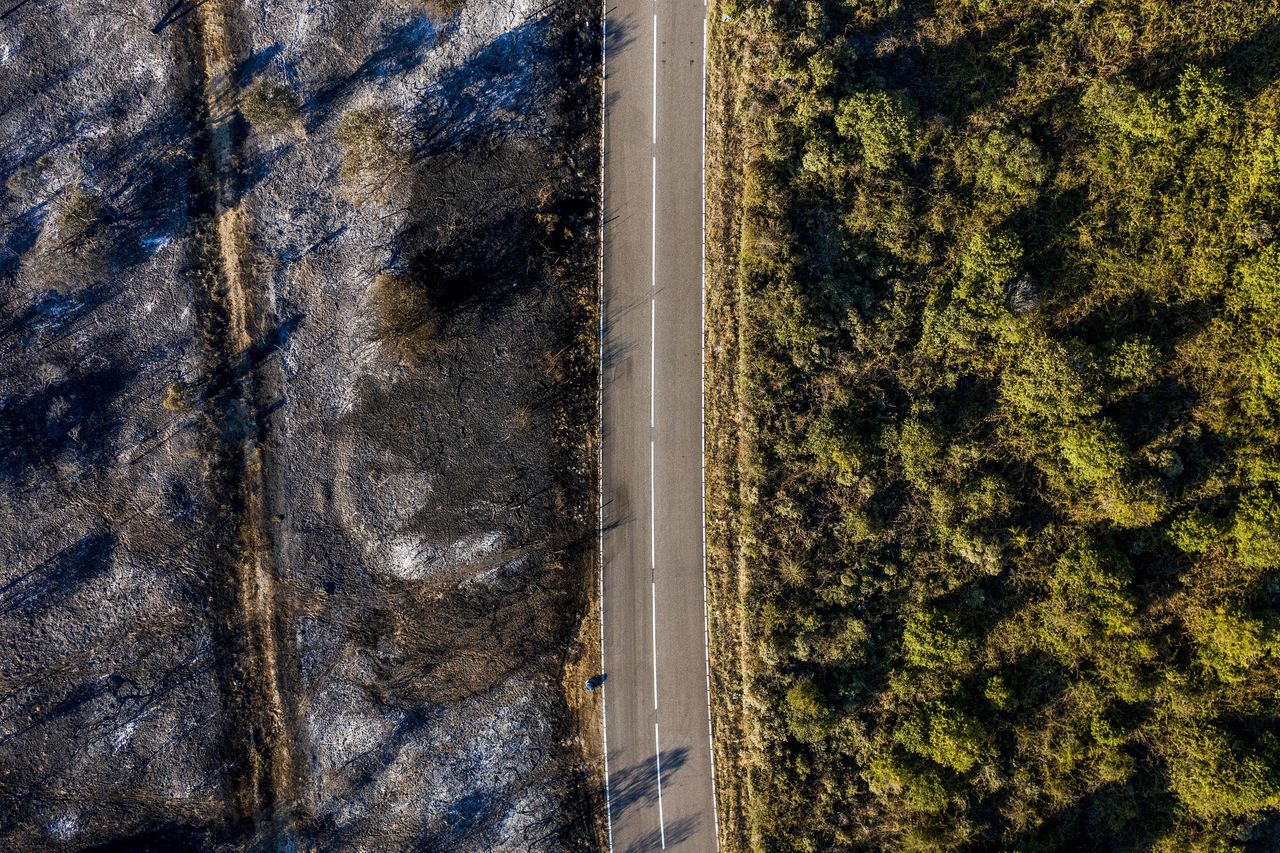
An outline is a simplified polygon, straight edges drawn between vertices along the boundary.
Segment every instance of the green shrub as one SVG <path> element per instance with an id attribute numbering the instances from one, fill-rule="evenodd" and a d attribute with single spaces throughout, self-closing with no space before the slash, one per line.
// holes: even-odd
<path id="1" fill-rule="evenodd" d="M 1128 454 L 1114 425 L 1102 420 L 1081 423 L 1064 430 L 1060 439 L 1060 451 L 1079 481 L 1087 485 L 1108 484 L 1117 481 L 1125 466 Z"/>
<path id="2" fill-rule="evenodd" d="M 1168 104 L 1161 98 L 1139 91 L 1126 83 L 1107 80 L 1095 80 L 1086 90 L 1082 99 L 1083 113 L 1105 127 L 1117 130 L 1128 137 L 1150 143 L 1164 142 L 1171 138 L 1174 132 Z"/>
<path id="3" fill-rule="evenodd" d="M 1021 196 L 1031 195 L 1046 179 L 1048 174 L 1048 164 L 1042 152 L 1030 141 L 1003 130 L 996 130 L 988 134 L 982 142 L 974 145 L 973 149 L 977 162 L 976 181 L 980 187 L 999 193 Z"/>
<path id="4" fill-rule="evenodd" d="M 1163 360 L 1159 350 L 1146 335 L 1123 340 L 1108 356 L 1107 371 L 1124 388 L 1131 388 L 1151 381 Z"/>
<path id="5" fill-rule="evenodd" d="M 800 678 L 787 690 L 785 699 L 788 724 L 793 735 L 801 741 L 813 742 L 821 740 L 826 735 L 834 717 L 834 712 L 827 704 L 818 688 L 811 679 Z"/>
<path id="6" fill-rule="evenodd" d="M 1193 817 L 1207 821 L 1227 816 L 1245 815 L 1280 807 L 1280 757 L 1277 753 L 1274 734 L 1267 738 L 1265 752 L 1235 748 L 1221 732 L 1208 725 L 1183 727 L 1172 732 L 1164 750 L 1169 766 L 1170 786 L 1184 809 Z"/>
<path id="7" fill-rule="evenodd" d="M 899 457 L 904 474 L 908 482 L 920 489 L 927 491 L 937 481 L 935 475 L 941 464 L 941 446 L 940 437 L 937 430 L 925 420 L 917 416 L 913 416 L 901 424 L 896 433 L 895 448 Z"/>
<path id="8" fill-rule="evenodd" d="M 854 3 L 807 0 L 753 6 L 713 35 L 724 75 L 709 121 L 709 190 L 743 186 L 722 211 L 734 232 L 709 244 L 708 306 L 726 306 L 727 347 L 708 357 L 708 385 L 733 390 L 715 422 L 733 424 L 717 466 L 727 498 L 711 534 L 726 557 L 708 568 L 728 619 L 741 607 L 750 651 L 724 674 L 757 686 L 742 705 L 742 767 L 754 850 L 1214 850 L 1239 845 L 1279 807 L 1280 751 L 1264 733 L 1279 731 L 1276 578 L 1280 548 L 1280 229 L 1280 69 L 1259 59 L 1271 17 L 1254 2 L 1223 0 L 1184 16 L 1166 0 L 1046 5 L 967 0 Z"/>
<path id="9" fill-rule="evenodd" d="M 953 616 L 931 609 L 912 612 L 907 618 L 903 632 L 903 655 L 908 666 L 944 672 L 952 672 L 967 668 L 976 649 L 976 644 L 967 636 Z"/>
<path id="10" fill-rule="evenodd" d="M 1132 590 L 1132 568 L 1122 554 L 1097 544 L 1078 540 L 1056 561 L 1049 585 L 1053 600 L 1064 609 L 1075 612 L 1080 626 L 1101 636 L 1131 636 L 1138 632 L 1135 616 L 1137 609 Z"/>
<path id="11" fill-rule="evenodd" d="M 1173 520 L 1168 529 L 1168 537 L 1172 544 L 1188 555 L 1199 556 L 1207 553 L 1222 541 L 1221 532 L 1211 519 L 1201 512 L 1191 511 Z"/>
<path id="12" fill-rule="evenodd" d="M 924 711 L 906 718 L 895 732 L 895 740 L 908 750 L 958 773 L 968 773 L 981 761 L 987 750 L 983 728 L 976 719 L 955 707 L 939 702 Z"/>
<path id="13" fill-rule="evenodd" d="M 854 94 L 841 103 L 834 119 L 838 133 L 858 145 L 864 162 L 873 170 L 888 169 L 896 158 L 910 154 L 916 147 L 919 121 L 916 107 L 910 98 L 901 93 L 874 91 Z"/>
<path id="14" fill-rule="evenodd" d="M 836 472 L 840 482 L 848 483 L 862 470 L 862 460 L 866 453 L 865 447 L 848 429 L 837 425 L 830 412 L 818 417 L 810 424 L 806 438 L 807 447 L 817 458 L 820 464 L 833 468 Z"/>
<path id="15" fill-rule="evenodd" d="M 287 87 L 267 80 L 258 80 L 246 88 L 240 98 L 240 112 L 251 125 L 275 131 L 281 130 L 298 120 L 301 102 L 297 95 Z"/>
<path id="16" fill-rule="evenodd" d="M 1197 644 L 1196 655 L 1201 665 L 1213 673 L 1225 684 L 1241 684 L 1247 680 L 1251 669 L 1265 657 L 1278 649 L 1276 633 L 1260 621 L 1238 610 L 1221 607 L 1195 614 L 1189 621 L 1189 628 Z"/>
<path id="17" fill-rule="evenodd" d="M 1253 490 L 1243 495 L 1234 514 L 1231 533 L 1238 559 L 1245 567 L 1256 571 L 1280 569 L 1280 502 L 1269 492 L 1262 490 Z"/>

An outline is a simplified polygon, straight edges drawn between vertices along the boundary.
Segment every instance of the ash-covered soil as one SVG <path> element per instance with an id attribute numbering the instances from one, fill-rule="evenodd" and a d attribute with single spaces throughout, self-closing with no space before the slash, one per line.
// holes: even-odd
<path id="1" fill-rule="evenodd" d="M 562 684 L 594 577 L 594 469 L 598 14 L 590 2 L 367 0 L 6 0 L 0 3 L 0 551 L 0 850 L 567 850 L 593 846 L 591 758 L 578 741 Z"/>

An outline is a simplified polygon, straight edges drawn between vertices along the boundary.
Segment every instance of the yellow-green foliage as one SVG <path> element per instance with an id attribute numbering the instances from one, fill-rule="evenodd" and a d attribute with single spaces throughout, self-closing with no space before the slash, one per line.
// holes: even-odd
<path id="1" fill-rule="evenodd" d="M 77 185 L 67 193 L 63 201 L 60 222 L 62 231 L 70 237 L 81 237 L 89 234 L 98 226 L 102 211 L 102 203 L 100 197 Z"/>
<path id="2" fill-rule="evenodd" d="M 975 140 L 972 147 L 977 159 L 976 180 L 979 187 L 996 192 L 1017 196 L 1031 195 L 1046 179 L 1048 169 L 1043 156 L 1035 144 L 1029 140 L 1002 130 L 991 131 L 982 141 Z"/>
<path id="3" fill-rule="evenodd" d="M 969 773 L 980 760 L 984 751 L 982 727 L 977 720 L 954 707 L 936 702 L 933 707 L 924 712 L 907 718 L 894 734 L 895 739 L 906 749 L 939 765 L 961 774 Z"/>
<path id="4" fill-rule="evenodd" d="M 254 127 L 262 127 L 272 130 L 280 130 L 297 120 L 301 107 L 301 101 L 292 90 L 280 84 L 265 80 L 259 80 L 247 87 L 240 97 L 240 112 Z"/>
<path id="5" fill-rule="evenodd" d="M 856 143 L 867 166 L 874 170 L 888 169 L 895 159 L 912 151 L 915 145 L 918 120 L 914 104 L 903 94 L 878 91 L 856 93 L 844 100 L 835 116 L 835 128 L 841 136 Z"/>
<path id="6" fill-rule="evenodd" d="M 1280 828 L 1280 290 L 1280 0 L 1227 0 L 1190 6 L 1166 0 L 1020 3 L 1003 0 L 772 0 L 738 5 L 718 34 L 756 72 L 736 95 L 749 158 L 743 167 L 739 255 L 713 278 L 738 301 L 742 511 L 734 521 L 746 568 L 748 839 L 757 850 L 1272 850 Z"/>

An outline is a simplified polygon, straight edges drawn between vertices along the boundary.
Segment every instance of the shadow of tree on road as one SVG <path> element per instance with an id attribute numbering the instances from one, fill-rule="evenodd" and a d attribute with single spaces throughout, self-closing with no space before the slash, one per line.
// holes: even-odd
<path id="1" fill-rule="evenodd" d="M 687 817 L 666 825 L 662 828 L 653 830 L 627 846 L 626 853 L 648 853 L 681 843 L 692 836 L 698 824 L 697 817 Z"/>
<path id="2" fill-rule="evenodd" d="M 616 818 L 638 803 L 656 804 L 658 795 L 658 776 L 656 763 L 652 758 L 610 773 L 610 806 L 612 815 Z M 663 787 L 669 785 L 671 777 L 687 762 L 688 747 L 662 751 L 658 757 L 661 769 Z"/>

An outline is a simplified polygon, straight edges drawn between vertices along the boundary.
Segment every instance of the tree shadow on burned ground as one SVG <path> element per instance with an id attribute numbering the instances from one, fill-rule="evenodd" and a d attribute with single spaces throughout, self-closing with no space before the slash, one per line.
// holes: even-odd
<path id="1" fill-rule="evenodd" d="M 431 49 L 435 46 L 441 30 L 424 14 L 398 25 L 387 27 L 378 46 L 352 71 L 335 77 L 319 87 L 303 106 L 304 121 L 307 132 L 312 132 L 327 120 L 331 112 L 349 99 L 363 84 L 408 72 L 422 63 Z"/>
<path id="2" fill-rule="evenodd" d="M 0 407 L 0 484 L 17 485 L 36 467 L 51 468 L 66 454 L 70 454 L 88 472 L 102 472 L 114 458 L 114 441 L 122 426 L 123 418 L 116 405 L 122 392 L 134 379 L 136 371 L 110 366 L 88 370 L 42 386 L 28 395 L 7 400 Z"/>
<path id="3" fill-rule="evenodd" d="M 16 611 L 51 608 L 71 598 L 79 588 L 108 573 L 116 544 L 116 537 L 109 533 L 93 533 L 83 537 L 57 554 L 0 586 L 0 619 Z"/>
<path id="4" fill-rule="evenodd" d="M 487 140 L 505 139 L 515 135 L 535 133 L 549 120 L 545 106 L 557 91 L 551 23 L 547 18 L 528 21 L 502 34 L 455 66 L 445 70 L 434 83 L 419 93 L 419 106 L 412 114 L 418 156 L 425 157 L 451 150 L 460 151 Z"/>

